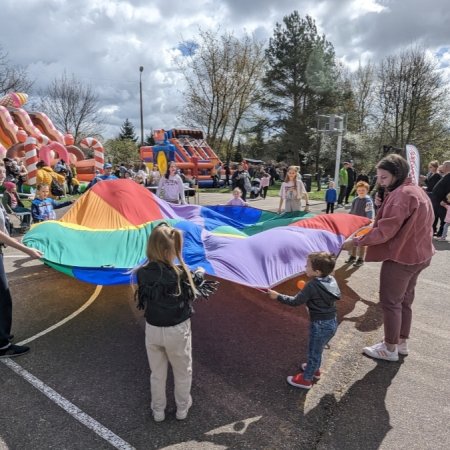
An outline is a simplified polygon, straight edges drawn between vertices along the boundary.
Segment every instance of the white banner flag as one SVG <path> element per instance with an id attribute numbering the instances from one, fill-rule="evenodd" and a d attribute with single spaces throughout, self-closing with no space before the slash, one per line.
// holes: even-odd
<path id="1" fill-rule="evenodd" d="M 408 144 L 406 147 L 406 154 L 407 160 L 410 166 L 410 176 L 412 180 L 415 184 L 419 185 L 420 165 L 420 156 L 417 148 L 413 145 Z"/>

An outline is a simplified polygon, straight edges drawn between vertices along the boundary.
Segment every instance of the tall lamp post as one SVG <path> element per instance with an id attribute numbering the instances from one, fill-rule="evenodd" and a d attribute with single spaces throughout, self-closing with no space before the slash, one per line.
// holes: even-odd
<path id="1" fill-rule="evenodd" d="M 141 146 L 145 145 L 144 144 L 144 140 L 143 115 L 143 109 L 142 90 L 142 73 L 145 67 L 141 66 L 139 67 L 140 75 L 139 83 L 140 89 L 140 115 L 141 135 Z"/>

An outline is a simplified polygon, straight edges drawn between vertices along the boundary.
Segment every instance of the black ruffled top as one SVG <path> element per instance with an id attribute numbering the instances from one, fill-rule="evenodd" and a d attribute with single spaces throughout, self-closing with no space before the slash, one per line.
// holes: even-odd
<path id="1" fill-rule="evenodd" d="M 177 275 L 171 267 L 164 264 L 154 262 L 150 262 L 149 264 L 137 270 L 137 278 L 138 288 L 136 292 L 136 299 L 138 303 L 138 308 L 145 309 L 145 316 L 146 320 L 150 325 L 162 327 L 174 326 L 190 318 L 193 312 L 192 303 L 195 297 L 184 273 L 182 273 L 180 282 L 181 294 L 177 296 L 178 290 L 178 284 Z"/>

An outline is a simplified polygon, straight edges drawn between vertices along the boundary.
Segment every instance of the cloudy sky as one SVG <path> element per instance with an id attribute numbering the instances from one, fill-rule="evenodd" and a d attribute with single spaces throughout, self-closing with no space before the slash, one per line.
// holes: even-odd
<path id="1" fill-rule="evenodd" d="M 93 87 L 100 99 L 101 109 L 107 123 L 105 137 L 115 137 L 126 118 L 130 119 L 139 135 L 140 125 L 139 100 L 139 66 L 145 67 L 142 73 L 145 135 L 152 128 L 170 128 L 184 125 L 177 120 L 183 83 L 172 59 L 179 54 L 178 47 L 183 40 L 195 40 L 199 29 L 233 31 L 236 37 L 248 32 L 265 41 L 271 37 L 275 24 L 296 9 L 301 16 L 310 15 L 315 19 L 319 29 L 333 43 L 338 58 L 351 67 L 368 59 L 375 61 L 413 43 L 423 45 L 438 61 L 443 71 L 450 70 L 450 8 L 447 0 L 310 0 L 71 0 L 0 0 L 0 43 L 12 63 L 26 68 L 36 90 L 43 88 L 65 71 Z"/>

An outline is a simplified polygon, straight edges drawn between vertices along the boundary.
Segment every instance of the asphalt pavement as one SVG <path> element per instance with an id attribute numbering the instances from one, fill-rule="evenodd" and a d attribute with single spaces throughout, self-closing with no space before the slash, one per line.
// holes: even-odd
<path id="1" fill-rule="evenodd" d="M 378 296 L 379 263 L 368 263 L 357 269 L 343 263 L 346 255 L 339 256 L 336 273 L 343 295 L 339 305 L 339 330 L 325 354 L 322 379 L 308 392 L 288 386 L 284 378 L 297 370 L 307 353 L 308 319 L 304 308 L 291 308 L 270 300 L 260 291 L 223 281 L 217 294 L 208 301 L 195 303 L 196 313 L 192 319 L 194 370 L 192 394 L 194 403 L 187 420 L 176 421 L 171 375 L 168 384 L 168 408 L 166 421 L 156 424 L 150 414 L 149 371 L 144 344 L 144 323 L 141 312 L 136 309 L 131 286 L 97 288 L 59 273 L 8 248 L 4 255 L 14 300 L 14 333 L 17 344 L 31 338 L 31 353 L 0 364 L 0 450 L 53 449 L 169 449 L 174 450 L 253 449 L 446 449 L 450 447 L 449 421 L 450 417 L 450 331 L 448 282 L 450 243 L 438 242 L 432 264 L 421 276 L 417 287 L 409 355 L 398 362 L 377 362 L 360 354 L 363 347 L 383 338 Z M 200 193 L 200 204 L 224 204 L 230 195 Z M 255 207 L 272 210 L 278 207 L 278 198 L 251 201 Z M 295 293 L 296 279 L 277 287 L 280 292 Z M 325 203 L 312 201 L 312 212 L 322 213 Z M 347 213 L 347 209 L 339 208 L 336 213 Z"/>

